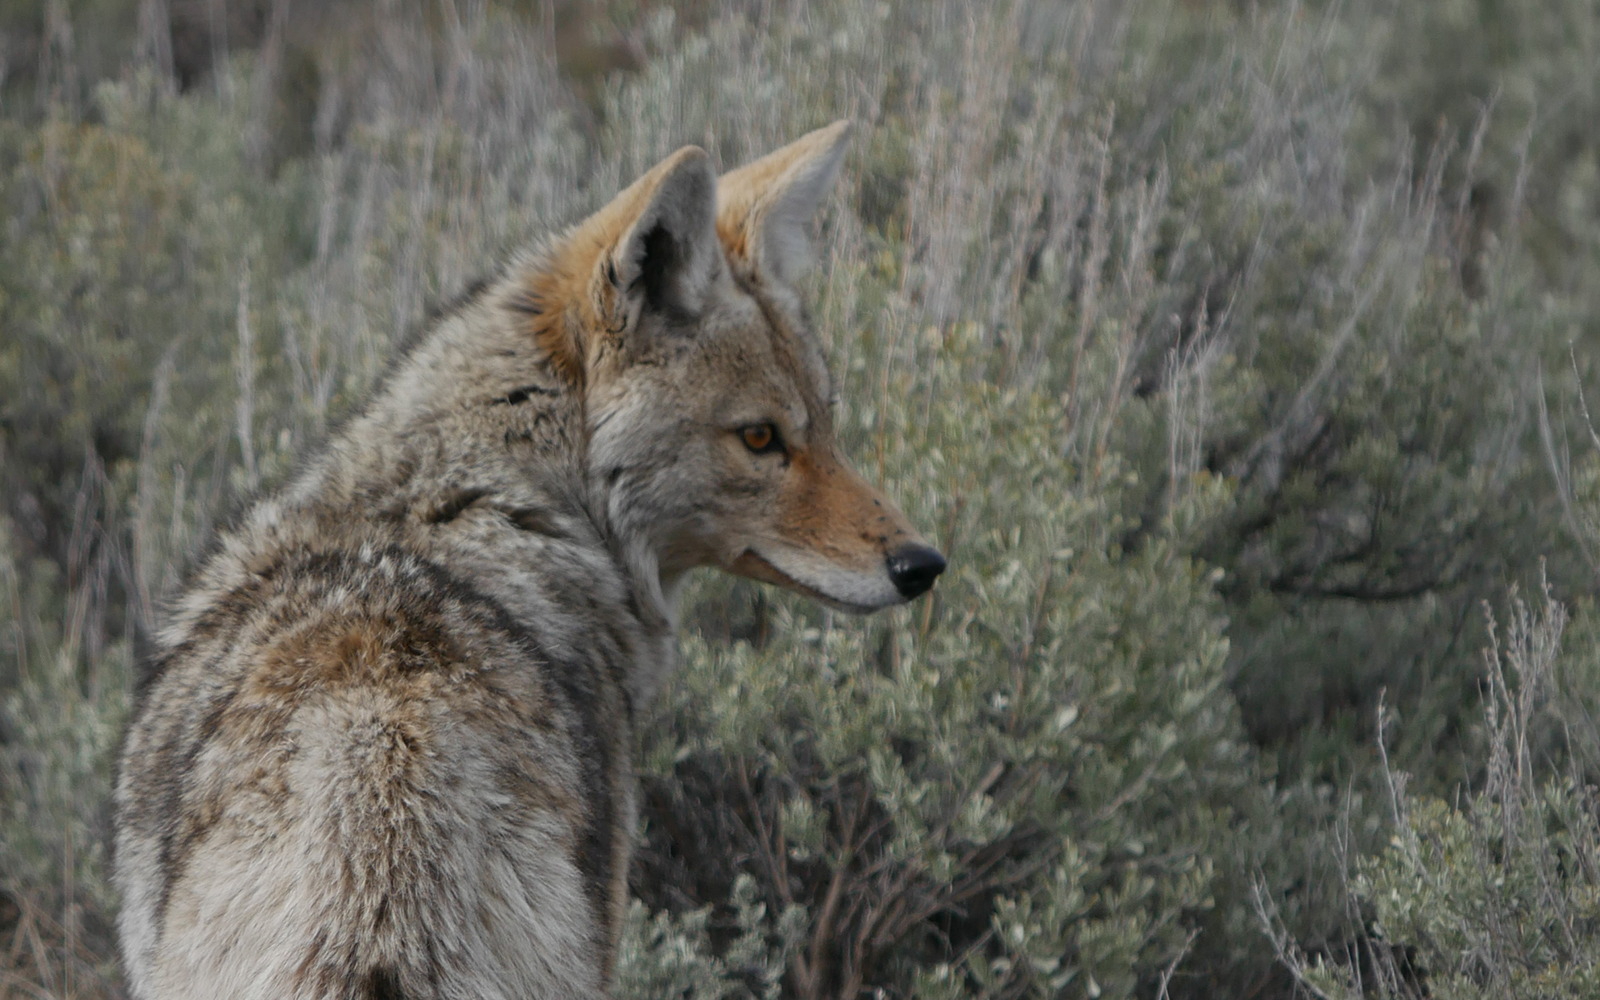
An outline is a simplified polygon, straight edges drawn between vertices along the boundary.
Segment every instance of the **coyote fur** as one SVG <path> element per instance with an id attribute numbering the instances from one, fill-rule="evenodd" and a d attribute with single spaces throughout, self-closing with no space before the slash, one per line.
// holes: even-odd
<path id="1" fill-rule="evenodd" d="M 285 487 L 255 504 L 202 563 L 168 613 L 124 748 L 116 791 L 115 880 L 123 898 L 118 931 L 135 998 L 596 998 L 606 990 L 625 907 L 636 801 L 631 758 L 636 714 L 672 673 L 675 595 L 689 570 L 707 565 L 798 591 L 838 609 L 867 613 L 928 591 L 946 564 L 890 501 L 852 470 L 833 439 L 830 375 L 795 288 L 808 258 L 807 230 L 841 163 L 850 125 L 840 121 L 719 179 L 702 149 L 679 149 L 579 226 L 519 258 L 442 317 L 395 363 L 369 403 Z"/>

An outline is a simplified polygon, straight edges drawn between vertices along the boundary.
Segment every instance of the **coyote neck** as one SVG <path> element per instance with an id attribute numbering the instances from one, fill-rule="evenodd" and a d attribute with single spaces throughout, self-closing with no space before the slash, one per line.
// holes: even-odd
<path id="1" fill-rule="evenodd" d="M 368 404 L 282 492 L 257 504 L 207 569 L 221 587 L 273 552 L 304 545 L 396 545 L 440 565 L 546 638 L 558 655 L 602 655 L 621 675 L 635 706 L 650 699 L 676 663 L 672 585 L 664 583 L 647 539 L 633 538 L 610 514 L 607 486 L 588 475 L 584 400 L 517 331 L 491 286 L 449 315 L 396 366 Z"/>

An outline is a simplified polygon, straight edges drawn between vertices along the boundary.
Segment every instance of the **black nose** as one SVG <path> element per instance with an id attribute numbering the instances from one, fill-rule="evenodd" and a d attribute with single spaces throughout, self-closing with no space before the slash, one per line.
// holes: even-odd
<path id="1" fill-rule="evenodd" d="M 938 551 L 928 546 L 917 544 L 909 544 L 896 549 L 887 556 L 887 569 L 890 577 L 897 590 L 908 600 L 915 598 L 931 589 L 936 579 L 946 568 L 946 560 Z"/>

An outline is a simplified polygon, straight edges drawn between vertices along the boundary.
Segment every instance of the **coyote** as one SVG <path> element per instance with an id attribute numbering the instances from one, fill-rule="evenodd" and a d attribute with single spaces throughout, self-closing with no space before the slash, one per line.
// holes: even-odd
<path id="1" fill-rule="evenodd" d="M 840 121 L 718 179 L 705 152 L 689 146 L 668 157 L 585 222 L 513 262 L 433 324 L 392 368 L 367 406 L 279 492 L 257 502 L 221 540 L 169 611 L 124 749 L 116 792 L 115 879 L 123 898 L 118 933 L 136 998 L 510 998 L 602 996 L 625 910 L 635 814 L 634 717 L 673 671 L 675 597 L 689 569 L 708 565 L 804 593 L 834 608 L 863 614 L 925 593 L 946 565 L 891 502 L 850 468 L 833 440 L 830 376 L 795 287 L 807 264 L 809 223 L 839 170 L 850 126 Z"/>

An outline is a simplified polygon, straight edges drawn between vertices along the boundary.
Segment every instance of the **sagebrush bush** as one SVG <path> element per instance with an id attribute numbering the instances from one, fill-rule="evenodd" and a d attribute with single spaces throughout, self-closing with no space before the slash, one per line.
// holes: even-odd
<path id="1" fill-rule="evenodd" d="M 1087 479 L 1058 453 L 1067 420 L 1059 403 L 1028 392 L 1005 393 L 962 376 L 980 357 L 974 329 L 965 326 L 946 338 L 924 371 L 892 380 L 886 395 L 848 382 L 840 426 L 883 433 L 885 481 L 922 523 L 936 524 L 953 567 L 934 602 L 863 623 L 820 614 L 798 602 L 718 602 L 759 619 L 738 624 L 751 641 L 686 639 L 687 667 L 645 749 L 650 766 L 647 850 L 639 888 L 655 906 L 719 902 L 745 871 L 753 874 L 774 917 L 799 909 L 802 937 L 788 955 L 792 989 L 801 996 L 852 995 L 872 987 L 898 994 L 964 996 L 988 990 L 1047 996 L 1068 988 L 1125 997 L 1179 958 L 1201 915 L 1216 905 L 1215 870 L 1234 826 L 1262 795 L 1224 680 L 1226 647 L 1208 570 L 1187 560 L 1170 532 L 1127 552 L 1119 546 L 1129 470 L 1109 461 L 1100 471 L 1112 484 Z M 1205 482 L 1186 499 L 1174 519 L 1193 522 L 1226 493 Z M 699 633 L 729 631 L 704 619 Z M 929 391 L 939 403 L 920 413 Z"/>
<path id="2" fill-rule="evenodd" d="M 1578 763 L 1588 748 L 1564 755 L 1568 768 L 1550 773 L 1537 731 L 1550 699 L 1563 697 L 1554 684 L 1568 612 L 1547 593 L 1532 608 L 1513 592 L 1503 636 L 1491 613 L 1483 688 L 1484 717 L 1489 743 L 1481 788 L 1453 802 L 1408 790 L 1408 775 L 1385 769 L 1395 827 L 1388 847 L 1379 854 L 1351 859 L 1350 905 L 1367 923 L 1368 935 L 1342 955 L 1307 959 L 1277 925 L 1264 899 L 1260 915 L 1286 963 L 1309 992 L 1328 998 L 1436 996 L 1472 1000 L 1524 997 L 1590 997 L 1600 990 L 1600 802 Z"/>

